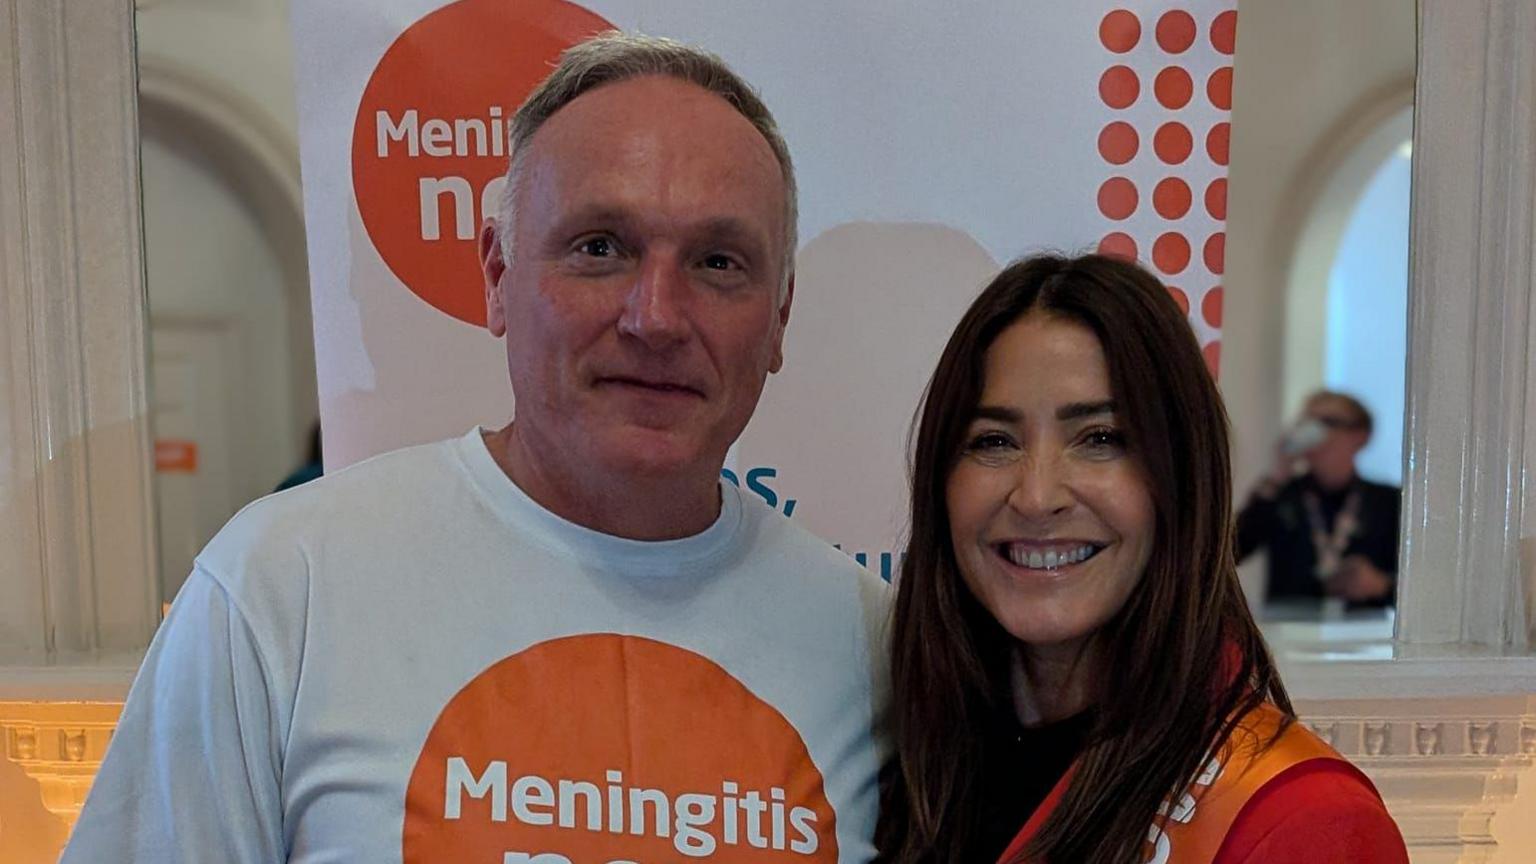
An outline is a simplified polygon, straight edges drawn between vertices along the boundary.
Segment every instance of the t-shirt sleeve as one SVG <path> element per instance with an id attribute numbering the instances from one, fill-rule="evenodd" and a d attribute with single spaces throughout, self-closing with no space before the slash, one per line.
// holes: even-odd
<path id="1" fill-rule="evenodd" d="M 242 864 L 272 864 L 286 860 L 281 809 L 281 736 L 270 696 L 273 690 L 249 624 L 217 580 L 199 566 L 189 577 L 149 650 L 132 687 L 104 761 L 61 863 L 187 864 L 214 861 Z"/>
<path id="2" fill-rule="evenodd" d="M 1408 864 L 1408 856 L 1400 831 L 1375 792 L 1347 767 L 1327 760 L 1300 765 L 1273 780 L 1255 794 L 1235 821 L 1212 864 Z"/>

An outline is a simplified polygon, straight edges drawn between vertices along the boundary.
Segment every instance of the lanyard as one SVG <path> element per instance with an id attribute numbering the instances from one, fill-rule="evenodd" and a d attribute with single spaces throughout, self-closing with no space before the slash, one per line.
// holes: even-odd
<path id="1" fill-rule="evenodd" d="M 1341 564 L 1343 552 L 1359 524 L 1360 492 L 1357 486 L 1349 494 L 1333 525 L 1331 532 L 1327 529 L 1318 497 L 1313 491 L 1307 490 L 1303 496 L 1306 508 L 1315 555 L 1315 577 L 1321 582 L 1327 582 L 1336 574 Z"/>

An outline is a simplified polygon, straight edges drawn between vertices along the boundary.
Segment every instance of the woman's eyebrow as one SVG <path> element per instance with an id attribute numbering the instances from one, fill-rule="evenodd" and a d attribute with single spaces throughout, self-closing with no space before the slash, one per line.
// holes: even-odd
<path id="1" fill-rule="evenodd" d="M 973 420 L 988 420 L 1005 423 L 1016 424 L 1022 420 L 1022 413 L 1014 409 L 1002 406 L 990 405 L 979 405 L 973 414 Z"/>
<path id="2" fill-rule="evenodd" d="M 1067 421 L 1097 416 L 1114 414 L 1116 409 L 1115 403 L 1110 399 L 1088 402 L 1077 402 L 1064 405 L 1056 410 L 1057 421 Z M 973 413 L 973 418 L 977 420 L 989 420 L 1006 423 L 1019 423 L 1023 417 L 1021 412 L 1013 408 L 995 405 L 979 405 Z"/>
<path id="3" fill-rule="evenodd" d="M 1115 413 L 1115 403 L 1111 400 L 1102 400 L 1100 401 L 1071 403 L 1058 408 L 1056 414 L 1058 420 L 1065 421 Z"/>

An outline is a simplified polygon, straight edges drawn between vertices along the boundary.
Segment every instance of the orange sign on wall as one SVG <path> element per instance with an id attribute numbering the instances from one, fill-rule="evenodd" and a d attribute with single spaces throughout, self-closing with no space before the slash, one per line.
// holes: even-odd
<path id="1" fill-rule="evenodd" d="M 155 461 L 156 471 L 162 473 L 196 473 L 198 469 L 198 447 L 195 441 L 183 439 L 160 439 L 155 441 Z"/>

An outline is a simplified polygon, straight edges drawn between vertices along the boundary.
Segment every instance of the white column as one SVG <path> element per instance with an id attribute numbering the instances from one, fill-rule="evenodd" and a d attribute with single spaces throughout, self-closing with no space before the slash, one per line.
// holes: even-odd
<path id="1" fill-rule="evenodd" d="M 158 622 L 146 381 L 145 302 L 141 241 L 132 3 L 125 0 L 0 0 L 0 667 L 136 663 Z"/>
<path id="2" fill-rule="evenodd" d="M 1414 644 L 1459 643 L 1528 648 L 1532 640 L 1532 584 L 1536 574 L 1536 426 L 1536 309 L 1531 300 L 1536 240 L 1536 0 L 1421 0 L 1412 199 L 1409 362 L 1406 437 L 1410 454 L 1404 486 L 1404 553 L 1399 602 L 1399 641 Z"/>

